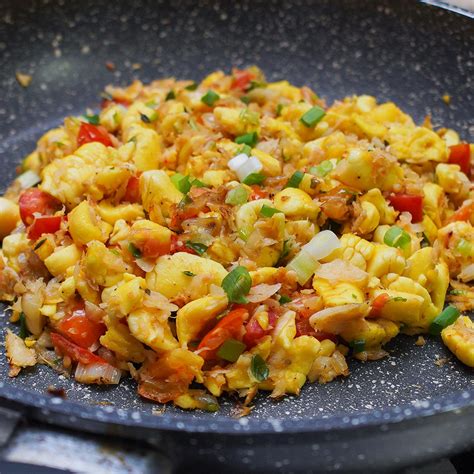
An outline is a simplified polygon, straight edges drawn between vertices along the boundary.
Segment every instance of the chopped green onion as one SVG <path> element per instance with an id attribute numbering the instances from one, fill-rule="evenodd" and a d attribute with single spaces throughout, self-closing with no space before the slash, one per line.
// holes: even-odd
<path id="1" fill-rule="evenodd" d="M 329 160 L 323 160 L 319 165 L 311 167 L 309 170 L 310 173 L 319 177 L 324 177 L 332 171 L 334 167 L 332 162 Z"/>
<path id="2" fill-rule="evenodd" d="M 236 362 L 239 357 L 246 349 L 246 345 L 240 341 L 233 339 L 227 339 L 222 345 L 219 349 L 217 353 L 218 356 L 223 359 L 230 362 Z"/>
<path id="3" fill-rule="evenodd" d="M 131 254 L 136 258 L 140 258 L 142 257 L 142 253 L 141 252 L 134 244 L 130 242 L 128 246 L 128 249 Z"/>
<path id="4" fill-rule="evenodd" d="M 252 358 L 250 368 L 252 375 L 258 382 L 263 382 L 268 378 L 269 374 L 269 369 L 263 358 L 259 354 L 255 354 Z"/>
<path id="5" fill-rule="evenodd" d="M 251 152 L 251 147 L 246 144 L 244 144 L 241 149 L 237 152 L 237 155 L 242 153 L 248 156 L 250 156 Z"/>
<path id="6" fill-rule="evenodd" d="M 325 115 L 325 110 L 318 106 L 315 106 L 310 109 L 304 114 L 301 116 L 300 120 L 307 128 L 314 127 Z"/>
<path id="7" fill-rule="evenodd" d="M 249 185 L 260 184 L 264 181 L 266 177 L 262 174 L 260 173 L 250 173 L 242 182 L 245 184 Z"/>
<path id="8" fill-rule="evenodd" d="M 407 248 L 411 244 L 411 239 L 410 235 L 404 230 L 397 226 L 393 226 L 384 234 L 384 243 L 389 246 L 399 248 L 403 250 Z"/>
<path id="9" fill-rule="evenodd" d="M 299 188 L 299 186 L 304 177 L 304 172 L 298 170 L 292 175 L 285 186 L 285 188 Z"/>
<path id="10" fill-rule="evenodd" d="M 448 292 L 450 293 L 448 294 L 458 296 L 466 294 L 466 291 L 464 290 L 454 289 Z"/>
<path id="11" fill-rule="evenodd" d="M 249 99 L 251 98 L 246 95 L 240 97 L 240 100 L 247 105 L 249 104 L 251 100 Z"/>
<path id="12" fill-rule="evenodd" d="M 239 237 L 243 240 L 246 242 L 249 236 L 247 232 L 243 229 L 240 229 L 238 232 Z"/>
<path id="13" fill-rule="evenodd" d="M 452 324 L 457 320 L 460 315 L 460 311 L 454 306 L 449 305 L 445 308 L 432 322 L 429 329 L 429 333 L 432 335 L 439 335 L 443 329 Z"/>
<path id="14" fill-rule="evenodd" d="M 193 82 L 193 83 L 185 87 L 186 90 L 190 91 L 194 91 L 198 88 L 198 84 L 195 82 Z"/>
<path id="15" fill-rule="evenodd" d="M 242 186 L 237 186 L 229 191 L 226 196 L 225 203 L 231 205 L 241 205 L 247 202 L 249 194 L 247 190 Z"/>
<path id="16" fill-rule="evenodd" d="M 170 90 L 167 94 L 165 98 L 165 101 L 167 101 L 176 99 L 176 95 L 174 91 L 175 90 Z"/>
<path id="17" fill-rule="evenodd" d="M 276 108 L 276 115 L 277 117 L 281 115 L 281 112 L 283 108 L 283 104 L 279 103 Z"/>
<path id="18" fill-rule="evenodd" d="M 192 203 L 193 201 L 189 196 L 188 194 L 185 194 L 181 200 L 178 204 L 178 208 L 181 209 L 182 209 L 188 204 Z"/>
<path id="19" fill-rule="evenodd" d="M 34 186 L 40 182 L 41 180 L 40 176 L 32 170 L 28 170 L 18 176 L 16 179 L 22 189 L 26 189 Z"/>
<path id="20" fill-rule="evenodd" d="M 291 250 L 292 246 L 289 239 L 285 239 L 283 243 L 283 247 L 276 265 L 276 267 L 282 266 L 284 262 L 284 261 L 289 254 Z"/>
<path id="21" fill-rule="evenodd" d="M 263 88 L 267 87 L 267 84 L 265 82 L 261 82 L 252 80 L 250 83 L 249 87 L 245 90 L 248 92 L 249 92 L 257 88 Z"/>
<path id="22" fill-rule="evenodd" d="M 252 279 L 247 269 L 242 266 L 238 266 L 230 272 L 222 281 L 222 287 L 227 294 L 229 302 L 244 304 L 248 302 L 245 296 L 249 293 L 252 283 Z"/>
<path id="23" fill-rule="evenodd" d="M 353 353 L 359 353 L 365 351 L 365 349 L 366 341 L 363 339 L 358 339 L 350 342 L 349 345 L 353 350 Z"/>
<path id="24" fill-rule="evenodd" d="M 256 144 L 258 140 L 258 136 L 257 132 L 250 132 L 236 137 L 235 142 L 239 144 L 245 144 L 253 148 Z"/>
<path id="25" fill-rule="evenodd" d="M 91 124 L 95 125 L 99 125 L 100 122 L 99 115 L 95 114 L 93 115 L 84 115 L 84 118 Z"/>
<path id="26" fill-rule="evenodd" d="M 184 176 L 180 173 L 176 173 L 170 177 L 171 180 L 177 189 L 184 194 L 188 193 L 190 191 L 192 184 L 190 180 L 189 176 Z"/>
<path id="27" fill-rule="evenodd" d="M 259 115 L 257 112 L 251 111 L 247 108 L 244 108 L 239 115 L 239 117 L 242 122 L 254 125 L 258 125 L 259 123 Z"/>
<path id="28" fill-rule="evenodd" d="M 265 205 L 264 204 L 260 210 L 260 215 L 264 217 L 270 218 L 271 217 L 275 214 L 277 213 L 281 213 L 283 212 L 275 208 Z"/>
<path id="29" fill-rule="evenodd" d="M 19 318 L 20 327 L 19 336 L 20 338 L 25 339 L 29 334 L 26 323 L 26 315 L 22 312 L 21 311 Z"/>
<path id="30" fill-rule="evenodd" d="M 196 274 L 190 271 L 186 270 L 182 272 L 184 275 L 192 277 L 196 276 Z"/>
<path id="31" fill-rule="evenodd" d="M 190 118 L 188 122 L 190 126 L 193 130 L 198 130 L 198 126 L 194 119 L 192 118 Z"/>
<path id="32" fill-rule="evenodd" d="M 185 243 L 186 247 L 187 247 L 195 251 L 198 255 L 202 255 L 207 251 L 208 247 L 204 244 L 198 242 L 194 242 L 187 240 Z"/>
<path id="33" fill-rule="evenodd" d="M 406 302 L 407 300 L 408 299 L 400 296 L 396 296 L 398 297 L 394 297 L 393 296 L 392 301 L 397 302 Z"/>
<path id="34" fill-rule="evenodd" d="M 468 241 L 462 238 L 461 238 L 457 244 L 455 248 L 457 252 L 463 256 L 467 257 L 471 255 L 473 250 L 472 244 Z"/>
<path id="35" fill-rule="evenodd" d="M 107 92 L 103 91 L 100 93 L 100 97 L 105 100 L 112 101 L 114 100 L 113 96 Z"/>
<path id="36" fill-rule="evenodd" d="M 207 187 L 208 187 L 205 183 L 196 178 L 195 178 L 191 180 L 191 185 L 198 188 Z"/>
<path id="37" fill-rule="evenodd" d="M 280 305 L 282 305 L 288 303 L 292 301 L 290 297 L 286 295 L 281 295 L 279 301 Z"/>
<path id="38" fill-rule="evenodd" d="M 313 258 L 306 252 L 302 250 L 290 261 L 286 267 L 288 270 L 292 270 L 296 272 L 298 282 L 302 285 L 306 284 L 306 283 L 314 273 L 319 265 L 318 261 Z"/>
<path id="39" fill-rule="evenodd" d="M 157 104 L 154 100 L 151 100 L 147 102 L 146 101 L 145 105 L 150 108 L 154 108 L 158 105 Z"/>
<path id="40" fill-rule="evenodd" d="M 47 239 L 45 238 L 41 240 L 35 245 L 34 250 L 38 250 L 46 241 Z"/>
<path id="41" fill-rule="evenodd" d="M 214 103 L 220 99 L 220 96 L 215 92 L 211 90 L 209 90 L 206 94 L 201 97 L 201 101 L 207 105 L 211 107 Z"/>

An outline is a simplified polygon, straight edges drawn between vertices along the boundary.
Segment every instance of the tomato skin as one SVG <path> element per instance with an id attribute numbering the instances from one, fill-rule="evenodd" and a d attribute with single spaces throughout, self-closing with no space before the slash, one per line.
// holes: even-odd
<path id="1" fill-rule="evenodd" d="M 249 200 L 252 201 L 268 197 L 268 193 L 260 188 L 258 185 L 251 185 L 252 191 L 249 197 Z"/>
<path id="2" fill-rule="evenodd" d="M 125 194 L 123 200 L 132 203 L 139 203 L 141 200 L 141 196 L 139 188 L 139 184 L 140 180 L 139 177 L 132 176 L 127 183 Z"/>
<path id="3" fill-rule="evenodd" d="M 263 337 L 271 333 L 275 326 L 278 318 L 278 315 L 270 309 L 268 311 L 268 329 L 263 329 L 260 325 L 257 319 L 253 316 L 248 322 L 245 327 L 245 333 L 242 341 L 246 344 L 247 348 L 251 348 L 255 346 Z"/>
<path id="4" fill-rule="evenodd" d="M 101 102 L 101 109 L 103 109 L 107 107 L 112 104 L 119 104 L 124 106 L 127 107 L 130 105 L 130 101 L 129 101 L 125 99 L 111 99 L 113 100 L 107 99 L 103 99 Z"/>
<path id="5" fill-rule="evenodd" d="M 244 91 L 247 89 L 250 83 L 255 77 L 255 75 L 249 71 L 243 70 L 234 69 L 233 74 L 234 78 L 230 89 L 238 89 Z"/>
<path id="6" fill-rule="evenodd" d="M 33 240 L 37 240 L 41 235 L 49 233 L 55 233 L 60 229 L 62 218 L 61 216 L 40 216 L 35 218 L 31 226 L 29 227 L 27 232 L 29 239 Z"/>
<path id="7" fill-rule="evenodd" d="M 81 124 L 77 138 L 77 143 L 79 147 L 87 143 L 94 142 L 99 142 L 106 146 L 113 146 L 112 142 L 108 133 L 105 128 L 101 126 L 97 126 L 87 123 L 83 122 Z"/>
<path id="8" fill-rule="evenodd" d="M 103 364 L 108 364 L 105 360 L 100 357 L 70 341 L 61 335 L 57 333 L 52 332 L 50 336 L 54 347 L 61 353 L 70 357 L 73 361 L 81 363 L 85 365 L 94 363 Z"/>
<path id="9" fill-rule="evenodd" d="M 423 197 L 419 195 L 401 194 L 393 194 L 388 197 L 391 205 L 398 211 L 401 212 L 409 212 L 412 216 L 412 222 L 414 223 L 422 221 L 423 217 Z"/>
<path id="10" fill-rule="evenodd" d="M 470 156 L 470 145 L 466 143 L 463 143 L 455 145 L 449 147 L 450 151 L 448 162 L 451 164 L 456 164 L 460 166 L 462 172 L 466 174 L 469 178 L 471 169 Z"/>
<path id="11" fill-rule="evenodd" d="M 179 252 L 183 252 L 188 253 L 193 255 L 197 255 L 197 253 L 193 249 L 188 247 L 180 240 L 179 239 L 177 235 L 173 234 L 171 237 L 171 243 L 169 253 L 172 254 Z"/>
<path id="12" fill-rule="evenodd" d="M 390 297 L 387 293 L 383 293 L 379 295 L 373 300 L 371 307 L 370 314 L 373 317 L 381 317 L 381 310 L 390 299 Z"/>
<path id="13" fill-rule="evenodd" d="M 91 320 L 87 315 L 83 305 L 78 305 L 70 314 L 65 316 L 60 322 L 57 329 L 65 336 L 80 347 L 87 349 L 96 343 L 105 332 L 106 328 L 104 324 Z"/>
<path id="14" fill-rule="evenodd" d="M 30 188 L 21 193 L 19 200 L 20 217 L 25 225 L 30 225 L 35 218 L 34 214 L 37 213 L 44 215 L 52 214 L 57 210 L 61 208 L 61 203 L 55 198 L 49 194 L 37 188 Z"/>
<path id="15" fill-rule="evenodd" d="M 151 238 L 146 240 L 138 246 L 144 258 L 156 258 L 160 256 L 170 254 L 171 248 L 171 242 L 165 243 L 161 242 L 156 239 Z"/>
<path id="16" fill-rule="evenodd" d="M 238 308 L 229 312 L 226 316 L 222 318 L 212 330 L 207 333 L 201 341 L 198 347 L 199 355 L 206 360 L 212 360 L 216 358 L 216 355 L 219 348 L 229 338 L 240 339 L 244 321 L 248 315 L 248 311 L 243 308 Z"/>
<path id="17" fill-rule="evenodd" d="M 469 221 L 474 214 L 474 202 L 470 203 L 470 204 L 463 206 L 459 209 L 448 219 L 448 224 L 449 222 L 462 221 Z"/>

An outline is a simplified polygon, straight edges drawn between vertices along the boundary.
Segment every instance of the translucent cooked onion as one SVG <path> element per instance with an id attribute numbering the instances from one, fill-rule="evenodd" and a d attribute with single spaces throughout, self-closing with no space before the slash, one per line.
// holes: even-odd
<path id="1" fill-rule="evenodd" d="M 26 189 L 34 186 L 40 182 L 41 178 L 34 171 L 30 170 L 28 170 L 17 177 L 17 181 L 20 185 L 22 189 Z"/>
<path id="2" fill-rule="evenodd" d="M 152 260 L 146 259 L 141 259 L 139 258 L 135 260 L 135 261 L 138 267 L 142 270 L 147 273 L 152 271 L 156 263 Z"/>
<path id="3" fill-rule="evenodd" d="M 459 274 L 459 278 L 461 281 L 468 282 L 474 280 L 474 263 L 469 265 L 462 269 L 461 273 Z"/>
<path id="4" fill-rule="evenodd" d="M 316 269 L 315 275 L 321 278 L 332 281 L 348 281 L 356 283 L 364 282 L 368 281 L 369 276 L 368 273 L 355 266 L 348 262 L 341 259 L 336 259 L 331 262 L 323 264 Z"/>
<path id="5" fill-rule="evenodd" d="M 279 291 L 281 287 L 280 283 L 272 285 L 266 284 L 260 284 L 255 286 L 251 288 L 249 293 L 247 297 L 248 301 L 252 303 L 257 303 L 262 302 L 269 298 Z"/>
<path id="6" fill-rule="evenodd" d="M 169 301 L 165 296 L 160 293 L 154 291 L 150 291 L 150 293 L 145 296 L 143 303 L 144 307 L 154 308 L 158 308 L 166 311 L 173 312 L 178 310 L 180 308 L 174 304 L 169 302 Z"/>
<path id="7" fill-rule="evenodd" d="M 95 363 L 86 365 L 79 363 L 76 368 L 75 377 L 76 381 L 87 384 L 118 384 L 121 377 L 121 371 L 109 364 L 103 363 Z"/>

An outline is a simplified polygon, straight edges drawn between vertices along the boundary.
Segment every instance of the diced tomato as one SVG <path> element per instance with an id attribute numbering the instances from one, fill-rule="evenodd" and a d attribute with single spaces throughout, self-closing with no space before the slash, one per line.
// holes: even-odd
<path id="1" fill-rule="evenodd" d="M 472 202 L 468 204 L 463 206 L 454 213 L 448 220 L 448 222 L 463 221 L 469 221 L 472 217 L 474 214 L 474 202 Z"/>
<path id="2" fill-rule="evenodd" d="M 106 146 L 112 146 L 112 142 L 109 135 L 107 131 L 104 127 L 100 126 L 96 126 L 88 123 L 83 122 L 81 124 L 77 138 L 77 142 L 79 146 L 92 142 L 99 142 Z"/>
<path id="3" fill-rule="evenodd" d="M 414 223 L 422 221 L 423 217 L 423 198 L 421 195 L 399 194 L 391 194 L 388 198 L 391 204 L 397 211 L 402 212 L 409 212 L 412 216 L 412 222 Z"/>
<path id="4" fill-rule="evenodd" d="M 30 225 L 33 221 L 35 217 L 34 214 L 37 213 L 41 215 L 48 215 L 52 214 L 61 208 L 61 202 L 49 194 L 37 188 L 31 188 L 26 190 L 20 195 L 19 200 L 20 215 L 22 220 L 25 225 Z"/>
<path id="5" fill-rule="evenodd" d="M 248 316 L 248 311 L 243 308 L 238 308 L 229 312 L 225 317 L 221 319 L 213 329 L 207 333 L 201 341 L 198 347 L 199 355 L 206 360 L 211 360 L 216 358 L 217 349 L 228 339 L 232 338 L 237 339 L 241 339 L 241 335 L 244 321 Z"/>
<path id="6" fill-rule="evenodd" d="M 255 346 L 262 338 L 270 333 L 274 328 L 277 321 L 278 317 L 277 313 L 270 308 L 268 311 L 268 326 L 266 329 L 262 328 L 260 324 L 254 315 L 248 322 L 245 327 L 245 333 L 242 341 L 246 344 L 247 348 L 251 348 Z"/>
<path id="7" fill-rule="evenodd" d="M 60 322 L 58 326 L 58 330 L 76 344 L 83 348 L 87 349 L 94 345 L 105 332 L 106 328 L 104 324 L 94 321 L 88 317 L 83 304 L 75 307 L 70 314 L 66 315 Z"/>
<path id="8" fill-rule="evenodd" d="M 173 234 L 171 237 L 171 244 L 169 253 L 172 254 L 179 252 L 183 252 L 188 253 L 195 255 L 197 255 L 197 254 L 193 249 L 186 246 L 184 242 L 180 240 L 177 236 Z"/>
<path id="9" fill-rule="evenodd" d="M 244 91 L 247 89 L 250 83 L 255 77 L 255 75 L 249 71 L 243 70 L 234 69 L 233 74 L 234 78 L 230 89 L 238 89 Z"/>
<path id="10" fill-rule="evenodd" d="M 468 176 L 470 176 L 471 166 L 470 149 L 470 145 L 466 143 L 463 143 L 455 145 L 449 147 L 450 149 L 449 159 L 448 160 L 450 164 L 456 164 L 460 166 L 462 172 L 463 172 Z"/>
<path id="11" fill-rule="evenodd" d="M 141 198 L 139 187 L 139 183 L 140 181 L 139 177 L 132 176 L 129 180 L 127 184 L 125 194 L 123 200 L 131 203 L 135 203 L 140 202 Z"/>
<path id="12" fill-rule="evenodd" d="M 381 311 L 385 305 L 390 299 L 390 296 L 386 293 L 382 293 L 376 297 L 373 301 L 371 307 L 370 313 L 372 317 L 381 317 Z"/>
<path id="13" fill-rule="evenodd" d="M 337 337 L 336 335 L 314 329 L 310 324 L 309 319 L 302 317 L 296 317 L 296 337 L 304 335 L 311 336 L 321 341 L 328 339 L 334 342 L 337 342 Z"/>
<path id="14" fill-rule="evenodd" d="M 101 103 L 101 108 L 103 109 L 107 107 L 112 104 L 119 104 L 124 106 L 127 107 L 129 106 L 131 102 L 125 99 L 117 99 L 113 98 L 115 99 L 103 99 Z"/>
<path id="15" fill-rule="evenodd" d="M 51 333 L 51 338 L 53 345 L 61 354 L 69 356 L 73 361 L 81 363 L 86 365 L 94 363 L 104 364 L 108 363 L 100 357 L 70 341 L 61 335 L 57 333 Z"/>
<path id="16" fill-rule="evenodd" d="M 251 185 L 252 191 L 249 198 L 251 202 L 252 201 L 268 197 L 268 193 L 267 192 L 263 190 L 257 185 Z"/>
<path id="17" fill-rule="evenodd" d="M 57 232 L 60 228 L 62 217 L 60 216 L 39 216 L 34 219 L 32 225 L 28 229 L 27 233 L 29 238 L 33 240 L 38 239 L 41 235 L 49 233 L 53 233 Z"/>
<path id="18" fill-rule="evenodd" d="M 169 254 L 171 250 L 171 246 L 170 242 L 165 243 L 158 240 L 150 238 L 146 240 L 138 246 L 144 258 L 156 258 L 162 255 Z"/>

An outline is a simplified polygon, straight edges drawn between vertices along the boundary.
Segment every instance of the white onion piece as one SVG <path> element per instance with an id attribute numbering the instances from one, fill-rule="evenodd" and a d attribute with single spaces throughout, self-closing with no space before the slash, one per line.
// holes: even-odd
<path id="1" fill-rule="evenodd" d="M 341 244 L 339 239 L 335 233 L 329 230 L 325 230 L 320 232 L 314 237 L 306 244 L 301 248 L 313 257 L 314 259 L 319 260 L 328 256 L 335 250 L 341 247 Z"/>
<path id="2" fill-rule="evenodd" d="M 251 288 L 247 297 L 248 301 L 252 303 L 258 303 L 264 301 L 272 296 L 281 289 L 281 284 L 279 283 L 272 285 L 262 283 Z"/>
<path id="3" fill-rule="evenodd" d="M 28 170 L 17 177 L 17 181 L 19 182 L 22 189 L 24 189 L 32 187 L 39 183 L 41 179 L 34 171 L 30 170 Z"/>
<path id="4" fill-rule="evenodd" d="M 468 282 L 472 280 L 474 280 L 474 262 L 466 267 L 462 270 L 458 277 L 461 281 Z"/>
<path id="5" fill-rule="evenodd" d="M 228 167 L 232 170 L 236 172 L 238 168 L 248 161 L 248 157 L 246 154 L 242 153 L 238 155 L 237 155 L 231 159 L 228 163 Z"/>
<path id="6" fill-rule="evenodd" d="M 368 282 L 369 277 L 368 273 L 362 270 L 349 262 L 340 259 L 336 259 L 330 262 L 321 265 L 315 270 L 315 275 L 321 278 L 331 281 L 347 281 L 359 283 L 364 282 Z"/>
<path id="7" fill-rule="evenodd" d="M 169 302 L 168 298 L 167 298 L 159 292 L 151 291 L 146 295 L 143 301 L 143 306 L 150 308 L 158 308 L 165 311 L 173 312 L 178 310 L 179 308 L 178 306 Z"/>
<path id="8" fill-rule="evenodd" d="M 76 381 L 87 384 L 118 384 L 121 377 L 121 371 L 109 364 L 105 363 L 95 363 L 86 365 L 79 363 L 76 368 L 75 375 Z"/>
<path id="9" fill-rule="evenodd" d="M 155 265 L 155 262 L 151 260 L 139 258 L 135 260 L 135 261 L 138 267 L 142 270 L 147 273 L 152 271 Z"/>

